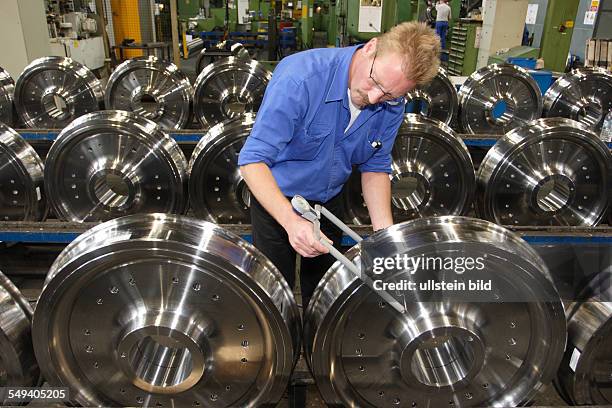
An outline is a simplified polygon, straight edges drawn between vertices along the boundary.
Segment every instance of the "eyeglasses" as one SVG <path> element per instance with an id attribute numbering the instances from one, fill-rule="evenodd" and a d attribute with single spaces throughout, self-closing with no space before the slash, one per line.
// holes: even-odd
<path id="1" fill-rule="evenodd" d="M 383 95 L 382 99 L 388 100 L 395 99 L 395 97 L 390 93 L 385 91 L 381 85 L 374 79 L 372 75 L 373 71 L 374 64 L 377 56 L 377 52 L 374 57 L 373 61 L 369 75 L 369 77 L 381 92 Z"/>

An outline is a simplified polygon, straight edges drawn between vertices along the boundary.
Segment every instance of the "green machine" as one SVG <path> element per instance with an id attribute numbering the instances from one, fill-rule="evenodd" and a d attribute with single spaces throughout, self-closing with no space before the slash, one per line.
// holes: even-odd
<path id="1" fill-rule="evenodd" d="M 574 25 L 580 0 L 549 0 L 544 26 L 541 43 L 541 51 L 540 55 L 544 60 L 545 68 L 552 71 L 563 72 L 565 69 L 567 58 L 570 48 Z"/>

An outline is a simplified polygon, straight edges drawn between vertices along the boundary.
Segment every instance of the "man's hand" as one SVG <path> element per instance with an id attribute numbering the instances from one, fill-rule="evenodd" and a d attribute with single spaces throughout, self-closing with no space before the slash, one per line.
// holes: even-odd
<path id="1" fill-rule="evenodd" d="M 305 257 L 315 257 L 330 251 L 315 238 L 313 228 L 313 224 L 305 219 L 294 213 L 295 216 L 283 226 L 287 232 L 290 244 L 299 254 Z M 321 232 L 321 237 L 332 243 L 325 235 Z"/>

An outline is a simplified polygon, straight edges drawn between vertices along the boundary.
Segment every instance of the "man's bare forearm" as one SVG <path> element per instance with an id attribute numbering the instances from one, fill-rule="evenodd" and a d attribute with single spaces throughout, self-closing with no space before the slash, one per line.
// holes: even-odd
<path id="1" fill-rule="evenodd" d="M 363 196 L 368 209 L 372 224 L 373 230 L 377 230 L 385 228 L 393 224 L 391 209 L 391 185 L 388 173 L 382 173 L 364 172 L 361 176 L 361 180 Z"/>
<path id="2" fill-rule="evenodd" d="M 264 163 L 251 163 L 240 167 L 241 174 L 248 186 L 251 193 L 257 200 L 280 225 L 287 230 L 287 224 L 291 222 L 298 216 L 294 212 L 291 204 L 281 191 L 268 166 Z"/>

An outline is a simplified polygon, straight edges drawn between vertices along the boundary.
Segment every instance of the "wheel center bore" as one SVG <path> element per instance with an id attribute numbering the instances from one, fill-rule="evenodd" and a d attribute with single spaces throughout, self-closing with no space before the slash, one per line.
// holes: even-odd
<path id="1" fill-rule="evenodd" d="M 153 314 L 146 316 L 145 321 L 138 321 L 129 326 L 124 335 L 120 340 L 117 350 L 122 368 L 124 372 L 135 386 L 145 391 L 166 394 L 172 394 L 182 392 L 191 388 L 200 381 L 206 369 L 206 359 L 209 352 L 206 336 L 201 327 L 180 318 L 173 318 L 163 314 L 157 317 Z"/>
<path id="2" fill-rule="evenodd" d="M 391 181 L 392 183 L 392 204 L 397 208 L 403 211 L 416 210 L 418 209 L 428 202 L 430 195 L 430 189 L 429 182 L 424 176 L 419 173 L 413 172 L 407 172 L 394 175 Z"/>
<path id="3" fill-rule="evenodd" d="M 511 99 L 501 98 L 495 101 L 487 113 L 490 121 L 497 125 L 503 126 L 507 125 L 511 123 L 515 115 L 516 105 Z"/>
<path id="4" fill-rule="evenodd" d="M 70 114 L 66 98 L 62 95 L 56 92 L 51 92 L 43 95 L 42 100 L 42 104 L 45 111 L 50 117 L 56 120 L 63 120 L 67 118 Z"/>
<path id="5" fill-rule="evenodd" d="M 539 210 L 549 213 L 556 213 L 566 208 L 571 201 L 573 195 L 574 187 L 573 181 L 564 175 L 556 174 L 544 178 L 539 182 L 534 191 L 535 195 L 535 204 Z"/>
<path id="6" fill-rule="evenodd" d="M 459 387 L 461 382 L 469 382 L 476 373 L 480 372 L 484 361 L 484 345 L 478 331 L 471 321 L 454 317 L 443 317 L 439 315 L 429 315 L 429 318 L 418 322 L 405 322 L 398 326 L 401 330 L 396 334 L 400 353 L 400 368 L 403 380 L 409 384 L 418 384 L 422 386 L 438 388 L 450 386 Z"/>
<path id="7" fill-rule="evenodd" d="M 113 208 L 118 208 L 126 205 L 130 197 L 129 184 L 130 184 L 122 175 L 114 173 L 105 173 L 98 177 L 93 186 L 95 195 L 99 202 L 106 206 Z"/>
<path id="8" fill-rule="evenodd" d="M 413 374 L 418 381 L 425 385 L 437 387 L 455 384 L 466 377 L 474 361 L 474 352 L 470 344 L 466 338 L 451 336 L 432 337 L 421 342 L 412 357 L 411 368 Z"/>
<path id="9" fill-rule="evenodd" d="M 597 100 L 589 100 L 580 106 L 579 105 L 578 116 L 578 120 L 586 124 L 590 127 L 594 127 L 598 125 L 603 118 L 603 110 L 600 104 Z"/>

